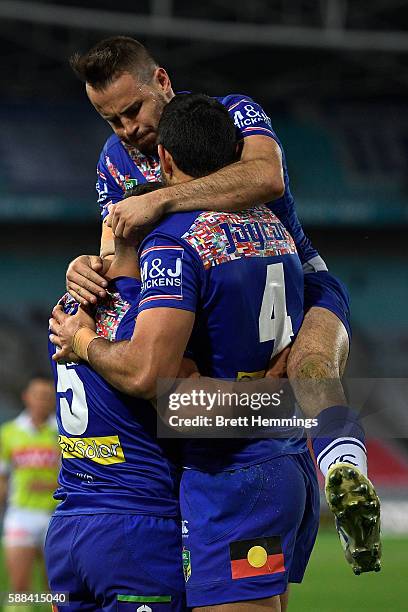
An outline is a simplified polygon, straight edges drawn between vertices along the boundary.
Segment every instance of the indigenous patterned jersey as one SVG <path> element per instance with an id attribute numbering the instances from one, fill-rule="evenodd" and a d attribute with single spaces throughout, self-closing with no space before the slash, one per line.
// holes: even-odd
<path id="1" fill-rule="evenodd" d="M 0 473 L 8 475 L 10 479 L 9 494 L 9 503 L 12 507 L 30 510 L 37 510 L 52 511 L 56 504 L 52 495 L 57 482 L 60 454 L 58 449 L 57 434 L 54 417 L 49 419 L 41 428 L 37 429 L 33 424 L 28 412 L 24 412 L 15 419 L 2 425 L 0 429 Z"/>
<path id="2" fill-rule="evenodd" d="M 140 249 L 140 261 L 142 276 L 142 287 L 139 312 L 150 308 L 165 307 L 189 310 L 196 314 L 190 346 L 201 373 L 209 377 L 234 379 L 263 375 L 271 357 L 288 346 L 300 327 L 303 317 L 303 272 L 293 239 L 277 217 L 265 206 L 238 213 L 222 213 L 198 212 L 173 214 L 164 219 L 143 242 Z M 284 439 L 263 440 L 228 440 L 194 441 L 186 445 L 185 464 L 190 467 L 212 470 L 231 469 L 283 454 L 303 452 L 305 448 L 304 440 Z"/>
<path id="3" fill-rule="evenodd" d="M 285 189 L 284 195 L 270 204 L 270 207 L 293 237 L 302 263 L 306 271 L 327 270 L 326 266 L 305 234 L 296 213 L 295 202 L 290 190 L 289 178 L 285 156 L 282 145 L 273 129 L 270 119 L 260 105 L 247 96 L 239 94 L 233 94 L 215 98 L 227 108 L 237 129 L 237 136 L 240 140 L 255 135 L 259 135 L 274 139 L 278 144 L 282 152 Z M 99 196 L 98 200 L 103 218 L 108 214 L 108 205 L 122 200 L 126 190 L 140 183 L 160 180 L 160 170 L 158 157 L 144 155 L 134 148 L 124 144 L 116 135 L 112 135 L 107 141 L 100 155 L 97 170 L 97 189 Z"/>
<path id="4" fill-rule="evenodd" d="M 133 513 L 160 516 L 178 516 L 177 492 L 177 471 L 170 459 L 170 444 L 160 444 L 156 437 L 156 412 L 149 402 L 126 396 L 113 388 L 86 363 L 57 364 L 52 362 L 57 392 L 57 417 L 60 444 L 62 451 L 62 466 L 59 478 L 60 487 L 54 496 L 62 501 L 57 510 L 58 514 Z M 120 341 L 132 337 L 139 301 L 140 283 L 132 278 L 120 277 L 110 284 L 108 299 L 97 308 L 96 317 L 97 333 L 106 339 Z M 62 300 L 64 311 L 71 315 L 79 306 L 67 294 Z M 54 352 L 56 347 L 50 346 L 50 357 Z"/>

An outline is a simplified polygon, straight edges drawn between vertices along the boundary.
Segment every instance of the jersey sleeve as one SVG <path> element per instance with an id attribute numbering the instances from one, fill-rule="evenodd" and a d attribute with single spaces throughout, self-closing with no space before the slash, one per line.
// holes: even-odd
<path id="1" fill-rule="evenodd" d="M 279 142 L 276 134 L 273 129 L 271 120 L 261 106 L 249 97 L 242 95 L 234 95 L 225 99 L 224 103 L 238 131 L 239 138 L 242 139 L 252 135 L 261 135 L 269 137 Z"/>
<path id="2" fill-rule="evenodd" d="M 142 285 L 139 306 L 139 312 L 151 308 L 160 307 L 175 308 L 195 312 L 200 298 L 203 285 L 203 271 L 201 261 L 193 253 L 188 246 L 174 238 L 165 236 L 155 236 L 151 238 L 147 238 L 142 246 L 140 257 L 140 262 Z"/>
<path id="3" fill-rule="evenodd" d="M 96 188 L 98 195 L 98 203 L 100 208 L 102 219 L 104 219 L 108 214 L 108 208 L 109 204 L 116 203 L 121 200 L 123 200 L 124 194 L 124 189 L 121 185 L 121 181 L 116 169 L 111 163 L 104 149 L 100 156 L 97 167 L 97 175 Z"/>
<path id="4" fill-rule="evenodd" d="M 4 426 L 0 428 L 0 475 L 8 475 L 10 471 L 11 461 L 10 451 L 9 446 L 7 442 L 7 430 Z"/>

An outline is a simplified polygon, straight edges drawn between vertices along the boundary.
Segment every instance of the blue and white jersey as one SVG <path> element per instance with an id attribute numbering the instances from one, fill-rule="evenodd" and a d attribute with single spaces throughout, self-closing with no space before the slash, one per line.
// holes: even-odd
<path id="1" fill-rule="evenodd" d="M 232 94 L 215 98 L 227 108 L 233 120 L 237 130 L 237 136 L 239 140 L 255 135 L 261 135 L 275 140 L 281 149 L 285 189 L 283 196 L 270 204 L 271 209 L 284 225 L 294 239 L 300 259 L 303 265 L 309 262 L 305 269 L 327 270 L 326 266 L 304 232 L 297 215 L 295 208 L 295 202 L 290 190 L 287 165 L 283 148 L 274 130 L 270 119 L 261 106 L 249 97 L 242 94 Z M 114 134 L 107 141 L 100 155 L 97 170 L 97 188 L 102 217 L 105 218 L 108 213 L 108 204 L 117 202 L 123 199 L 125 191 L 138 184 L 147 182 L 160 180 L 160 169 L 158 157 L 144 155 L 134 148 L 124 143 Z"/>
<path id="2" fill-rule="evenodd" d="M 142 283 L 139 311 L 159 307 L 184 309 L 195 313 L 195 324 L 189 346 L 202 375 L 218 378 L 234 379 L 263 376 L 271 357 L 290 344 L 300 327 L 303 317 L 303 272 L 293 239 L 278 218 L 264 205 L 239 213 L 192 212 L 169 215 L 149 234 L 140 247 L 140 259 Z M 284 454 L 305 452 L 304 440 L 284 439 L 263 440 L 210 440 L 197 440 L 186 444 L 184 462 L 187 467 L 209 470 L 232 469 Z"/>
<path id="3" fill-rule="evenodd" d="M 172 443 L 161 444 L 156 438 L 156 411 L 149 402 L 126 396 L 112 387 L 85 362 L 60 364 L 51 361 L 57 391 L 57 419 L 62 460 L 56 499 L 61 500 L 56 514 L 132 513 L 166 517 L 178 516 L 178 474 L 173 462 Z M 95 317 L 98 335 L 113 341 L 130 339 L 133 333 L 140 295 L 140 282 L 132 278 L 120 277 L 108 286 L 108 299 L 98 306 Z M 66 313 L 73 314 L 79 306 L 67 293 L 61 302 Z M 49 347 L 50 357 L 55 353 L 55 347 L 50 343 Z"/>

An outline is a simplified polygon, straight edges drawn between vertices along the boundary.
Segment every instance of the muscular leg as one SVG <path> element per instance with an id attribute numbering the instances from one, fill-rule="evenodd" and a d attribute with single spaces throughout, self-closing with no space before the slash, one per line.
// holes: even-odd
<path id="1" fill-rule="evenodd" d="M 310 418 L 319 416 L 319 427 L 314 431 L 313 446 L 319 466 L 325 476 L 333 463 L 346 461 L 359 469 L 366 475 L 367 470 L 363 431 L 356 412 L 347 409 L 347 402 L 341 380 L 346 363 L 349 349 L 348 333 L 340 319 L 331 312 L 321 307 L 312 307 L 307 313 L 300 331 L 288 358 L 288 376 L 300 407 L 305 415 Z"/>
<path id="2" fill-rule="evenodd" d="M 319 307 L 312 307 L 306 314 L 301 328 L 288 357 L 287 372 L 297 399 L 305 415 L 310 418 L 315 418 L 323 409 L 337 405 L 347 405 L 341 379 L 347 360 L 349 349 L 349 341 L 347 332 L 340 319 L 330 311 Z"/>
<path id="3" fill-rule="evenodd" d="M 268 598 L 250 601 L 238 602 L 209 606 L 199 607 L 193 608 L 193 612 L 284 612 L 286 608 L 281 608 L 281 595 Z"/>
<path id="4" fill-rule="evenodd" d="M 381 551 L 379 530 L 380 505 L 378 497 L 371 483 L 366 477 L 366 459 L 363 431 L 356 415 L 347 409 L 347 402 L 341 381 L 347 359 L 349 347 L 348 335 L 341 321 L 331 312 L 320 307 L 312 307 L 306 314 L 302 327 L 289 355 L 287 369 L 289 379 L 299 404 L 307 417 L 312 418 L 320 415 L 319 431 L 323 432 L 321 436 L 317 433 L 313 440 L 313 446 L 318 464 L 326 477 L 326 496 L 329 506 L 336 518 L 336 523 L 347 535 L 347 539 L 341 538 L 346 558 L 356 574 L 366 571 L 379 571 Z M 332 427 L 335 422 L 341 422 L 340 428 Z"/>
<path id="5" fill-rule="evenodd" d="M 289 591 L 289 585 L 287 589 L 282 595 L 280 595 L 281 612 L 287 612 L 288 607 Z"/>

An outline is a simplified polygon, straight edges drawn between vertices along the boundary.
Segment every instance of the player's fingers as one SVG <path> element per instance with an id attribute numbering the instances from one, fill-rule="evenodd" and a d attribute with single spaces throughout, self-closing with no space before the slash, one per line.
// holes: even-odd
<path id="1" fill-rule="evenodd" d="M 51 333 L 50 335 L 49 333 L 49 338 L 52 343 L 53 344 L 61 348 L 62 346 L 61 341 L 58 335 Z M 59 358 L 61 358 L 60 353 L 59 354 Z"/>
<path id="2" fill-rule="evenodd" d="M 86 284 L 87 282 L 96 284 L 99 288 L 107 286 L 107 282 L 103 276 L 102 276 L 96 271 L 91 267 L 93 262 L 90 259 L 86 265 L 82 264 L 78 264 L 78 266 L 71 268 L 67 274 L 67 280 L 76 283 L 84 288 L 89 289 Z"/>
<path id="3" fill-rule="evenodd" d="M 124 225 L 122 234 L 124 239 L 128 239 L 134 236 L 134 229 L 128 222 L 124 224 Z"/>
<path id="4" fill-rule="evenodd" d="M 62 308 L 60 304 L 58 304 L 53 308 L 52 313 L 52 317 L 50 320 L 51 323 L 54 320 L 58 322 L 59 322 L 59 314 L 62 312 Z"/>
<path id="5" fill-rule="evenodd" d="M 59 332 L 60 325 L 54 318 L 50 318 L 49 321 L 49 328 L 51 332 L 51 333 L 56 334 L 60 333 Z"/>
<path id="6" fill-rule="evenodd" d="M 109 215 L 112 215 L 114 212 L 117 205 L 113 203 L 110 203 L 108 206 L 108 211 Z"/>
<path id="7" fill-rule="evenodd" d="M 114 233 L 115 237 L 121 238 L 125 237 L 124 236 L 125 223 L 123 219 L 119 219 L 114 229 Z"/>
<path id="8" fill-rule="evenodd" d="M 72 359 L 72 353 L 67 350 L 61 349 L 55 353 L 52 357 L 52 360 L 58 363 L 66 364 L 74 361 L 74 359 Z"/>
<path id="9" fill-rule="evenodd" d="M 76 302 L 77 302 L 82 306 L 86 307 L 89 306 L 89 302 L 83 298 L 81 297 L 80 293 L 76 292 L 73 288 L 72 290 L 68 285 L 67 288 L 67 289 L 70 294 Z"/>
<path id="10" fill-rule="evenodd" d="M 101 257 L 96 255 L 91 255 L 89 258 L 90 265 L 93 271 L 98 272 L 102 270 L 103 268 L 103 262 Z"/>
<path id="11" fill-rule="evenodd" d="M 61 305 L 58 305 L 53 308 L 52 313 L 52 319 L 54 319 L 57 323 L 62 324 L 68 317 L 69 319 L 69 315 L 65 314 Z"/>
<path id="12" fill-rule="evenodd" d="M 120 215 L 119 215 L 117 210 L 115 209 L 111 215 L 111 226 L 113 234 L 116 235 L 116 231 L 118 224 L 120 221 Z"/>
<path id="13" fill-rule="evenodd" d="M 281 351 L 278 355 L 272 358 L 269 363 L 265 377 L 278 378 L 282 378 L 287 376 L 287 361 L 290 353 L 291 347 L 287 347 Z"/>
<path id="14" fill-rule="evenodd" d="M 105 297 L 106 293 L 104 286 L 106 286 L 106 282 L 103 279 L 104 285 L 97 283 L 90 279 L 83 277 L 78 278 L 80 279 L 69 281 L 69 285 L 78 293 L 85 299 L 89 300 L 90 296 L 101 297 Z"/>

